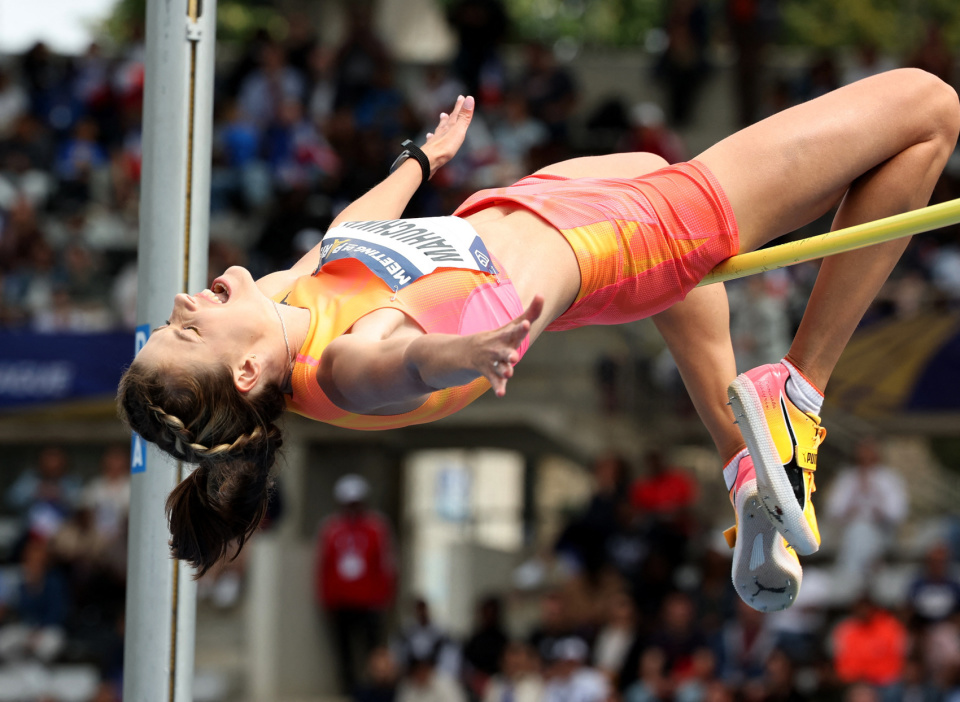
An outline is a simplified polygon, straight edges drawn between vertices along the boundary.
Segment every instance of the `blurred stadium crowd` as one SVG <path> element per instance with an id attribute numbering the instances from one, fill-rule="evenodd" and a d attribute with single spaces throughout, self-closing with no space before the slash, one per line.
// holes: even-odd
<path id="1" fill-rule="evenodd" d="M 730 550 L 698 512 L 698 489 L 689 472 L 653 451 L 639 473 L 621 457 L 608 454 L 593 463 L 593 496 L 566 520 L 548 555 L 552 575 L 529 578 L 531 562 L 520 568 L 511 587 L 478 601 L 473 631 L 458 641 L 432 616 L 429 603 L 417 597 L 384 644 L 370 649 L 365 677 L 357 677 L 347 657 L 337 670 L 355 702 L 430 702 L 437 700 L 500 702 L 799 702 L 805 700 L 848 702 L 954 701 L 960 699 L 960 580 L 946 522 L 939 524 L 938 536 L 910 548 L 894 537 L 908 510 L 900 472 L 882 463 L 874 440 L 866 439 L 857 448 L 854 463 L 841 470 L 821 501 L 821 520 L 836 538 L 818 557 L 805 559 L 805 582 L 796 605 L 783 612 L 762 615 L 737 598 L 730 581 Z M 318 593 L 328 608 L 335 584 L 328 574 L 317 580 Z M 521 626 L 522 610 L 533 605 L 536 613 Z M 369 601 L 370 612 L 382 606 L 378 595 Z M 357 502 L 344 509 L 358 519 Z"/>
<path id="2" fill-rule="evenodd" d="M 653 458 L 635 481 L 623 460 L 597 462 L 593 500 L 560 532 L 552 557 L 566 575 L 538 596 L 540 613 L 533 629 L 521 636 L 503 621 L 505 592 L 479 605 L 476 629 L 466 641 L 453 641 L 420 601 L 411 619 L 393 628 L 390 647 L 375 647 L 353 696 L 359 702 L 484 700 L 488 702 L 689 702 L 829 700 L 856 702 L 957 702 L 960 698 L 960 586 L 956 543 L 938 541 L 908 555 L 901 579 L 881 593 L 865 587 L 894 548 L 893 535 L 907 508 L 889 503 L 898 471 L 871 472 L 879 460 L 858 456 L 844 497 L 831 497 L 829 512 L 839 528 L 874 539 L 877 551 L 850 573 L 838 573 L 844 542 L 809 573 L 804 589 L 810 599 L 779 615 L 762 616 L 739 602 L 729 583 L 729 554 L 693 516 L 697 491 L 687 474 Z M 461 42 L 450 65 L 402 67 L 391 56 L 363 7 L 353 8 L 341 42 L 325 46 L 305 23 L 293 23 L 282 42 L 264 32 L 220 62 L 215 92 L 210 269 L 215 276 L 227 265 L 246 264 L 256 276 L 287 265 L 315 244 L 339 209 L 383 178 L 403 139 L 429 130 L 460 93 L 478 96 L 478 115 L 462 153 L 415 196 L 409 216 L 446 215 L 474 189 L 507 183 L 545 164 L 589 152 L 644 149 L 674 161 L 690 156 L 674 127 L 697 122 L 696 100 L 676 91 L 713 79 L 709 70 L 696 82 L 665 60 L 653 61 L 670 104 L 661 110 L 654 96 L 635 106 L 614 95 L 602 105 L 582 105 L 572 69 L 539 43 L 505 52 L 507 21 L 492 2 L 485 15 L 450 16 Z M 0 328 L 79 332 L 134 327 L 144 46 L 136 42 L 109 52 L 94 44 L 82 57 L 57 56 L 40 44 L 20 56 L 0 58 Z M 49 698 L 117 700 L 121 672 L 129 465 L 126 447 L 110 447 L 103 455 L 102 474 L 82 484 L 63 449 L 48 446 L 5 492 L 0 598 L 0 677 L 16 666 L 77 662 L 96 672 Z M 960 300 L 960 251 L 956 227 L 916 240 L 875 309 L 875 314 L 909 316 L 926 307 L 955 308 Z M 817 268 L 810 265 L 732 286 L 745 311 L 734 321 L 739 356 L 779 357 Z M 845 67 L 825 54 L 769 80 L 757 101 L 762 115 L 815 96 L 851 80 L 895 65 L 865 47 Z M 934 32 L 903 64 L 920 65 L 950 81 L 955 60 Z M 694 2 L 686 2 L 665 29 L 669 37 L 712 41 Z M 934 196 L 937 201 L 960 196 L 960 165 L 952 161 Z M 838 578 L 849 585 L 839 600 L 829 594 Z"/>
<path id="3" fill-rule="evenodd" d="M 618 455 L 602 456 L 592 464 L 592 494 L 565 518 L 546 549 L 534 554 L 501 589 L 478 601 L 473 631 L 461 639 L 450 634 L 425 600 L 397 601 L 393 526 L 364 502 L 366 490 L 337 498 L 342 510 L 325 520 L 318 533 L 315 587 L 336 656 L 327 662 L 355 702 L 642 702 L 771 702 L 808 700 L 846 702 L 955 702 L 960 699 L 960 524 L 955 517 L 927 515 L 905 534 L 908 505 L 903 470 L 883 463 L 877 442 L 867 438 L 857 448 L 851 464 L 839 468 L 819 500 L 825 542 L 821 554 L 804 559 L 805 579 L 797 604 L 783 612 L 762 615 L 739 600 L 730 583 L 730 550 L 707 516 L 712 512 L 688 467 L 671 464 L 668 453 L 650 452 L 639 470 Z M 51 445 L 4 483 L 0 540 L 0 700 L 117 700 L 122 676 L 129 458 L 125 445 L 105 449 L 97 473 L 73 470 L 68 452 Z M 244 597 L 245 557 L 201 580 L 199 591 L 208 608 L 234 614 Z M 270 525 L 283 520 L 283 508 L 275 504 Z"/>

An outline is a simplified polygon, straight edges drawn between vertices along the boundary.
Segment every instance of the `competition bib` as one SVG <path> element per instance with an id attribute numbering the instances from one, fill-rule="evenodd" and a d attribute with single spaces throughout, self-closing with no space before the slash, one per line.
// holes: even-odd
<path id="1" fill-rule="evenodd" d="M 484 244 L 471 225 L 464 220 L 456 217 L 432 217 L 378 221 L 346 222 L 328 231 L 321 246 L 318 272 L 326 263 L 345 258 L 357 259 L 394 290 L 402 289 L 419 278 L 441 268 L 453 268 L 473 270 L 498 275 Z"/>

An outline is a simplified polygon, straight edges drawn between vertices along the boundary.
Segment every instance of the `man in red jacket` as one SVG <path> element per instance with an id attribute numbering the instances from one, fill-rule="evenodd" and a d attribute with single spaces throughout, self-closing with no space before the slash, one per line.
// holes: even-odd
<path id="1" fill-rule="evenodd" d="M 852 614 L 838 624 L 833 633 L 834 664 L 838 679 L 845 684 L 864 683 L 879 687 L 888 686 L 900 680 L 905 664 L 908 646 L 908 636 L 906 628 L 895 616 L 875 603 L 869 596 L 863 595 L 854 606 Z"/>
<path id="2" fill-rule="evenodd" d="M 389 525 L 382 515 L 365 507 L 370 485 L 361 476 L 345 475 L 334 486 L 334 496 L 342 508 L 321 524 L 317 544 L 316 575 L 316 592 L 319 604 L 325 610 L 331 626 L 339 660 L 339 669 L 344 692 L 351 693 L 358 679 L 358 669 L 354 662 L 353 651 L 355 641 L 361 645 L 362 662 L 380 642 L 384 613 L 395 595 L 396 573 L 392 533 Z"/>

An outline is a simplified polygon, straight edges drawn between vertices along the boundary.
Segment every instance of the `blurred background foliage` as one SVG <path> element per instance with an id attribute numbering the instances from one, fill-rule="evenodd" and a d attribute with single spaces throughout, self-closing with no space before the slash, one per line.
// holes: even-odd
<path id="1" fill-rule="evenodd" d="M 618 48 L 644 46 L 650 31 L 662 26 L 670 11 L 681 4 L 702 4 L 711 20 L 720 25 L 731 6 L 761 13 L 774 40 L 781 44 L 832 50 L 868 43 L 888 53 L 898 54 L 921 41 L 928 25 L 933 24 L 941 30 L 948 44 L 960 46 L 960 2 L 955 0 L 770 0 L 503 0 L 513 22 L 513 39 L 552 42 L 563 37 L 588 46 Z M 259 30 L 264 29 L 277 39 L 283 39 L 289 29 L 284 14 L 293 9 L 309 9 L 308 5 L 291 0 L 286 2 L 266 0 L 218 0 L 218 37 L 226 43 L 247 41 Z M 107 38 L 119 42 L 127 41 L 141 32 L 146 0 L 120 0 L 104 27 Z M 444 9 L 459 0 L 437 0 Z"/>

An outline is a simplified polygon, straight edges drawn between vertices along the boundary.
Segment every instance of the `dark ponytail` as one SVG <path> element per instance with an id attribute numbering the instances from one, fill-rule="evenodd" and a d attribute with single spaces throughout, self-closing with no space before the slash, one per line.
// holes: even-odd
<path id="1" fill-rule="evenodd" d="M 188 369 L 152 367 L 135 360 L 121 380 L 118 393 L 118 404 L 121 417 L 133 430 L 179 460 L 198 464 L 198 468 L 176 486 L 165 503 L 172 537 L 170 543 L 172 555 L 195 566 L 198 578 L 225 556 L 232 542 L 237 541 L 235 557 L 251 534 L 258 528 L 265 513 L 272 484 L 270 471 L 282 442 L 281 430 L 274 423 L 286 407 L 279 385 L 267 385 L 246 396 L 236 389 L 229 369 L 223 366 Z"/>

